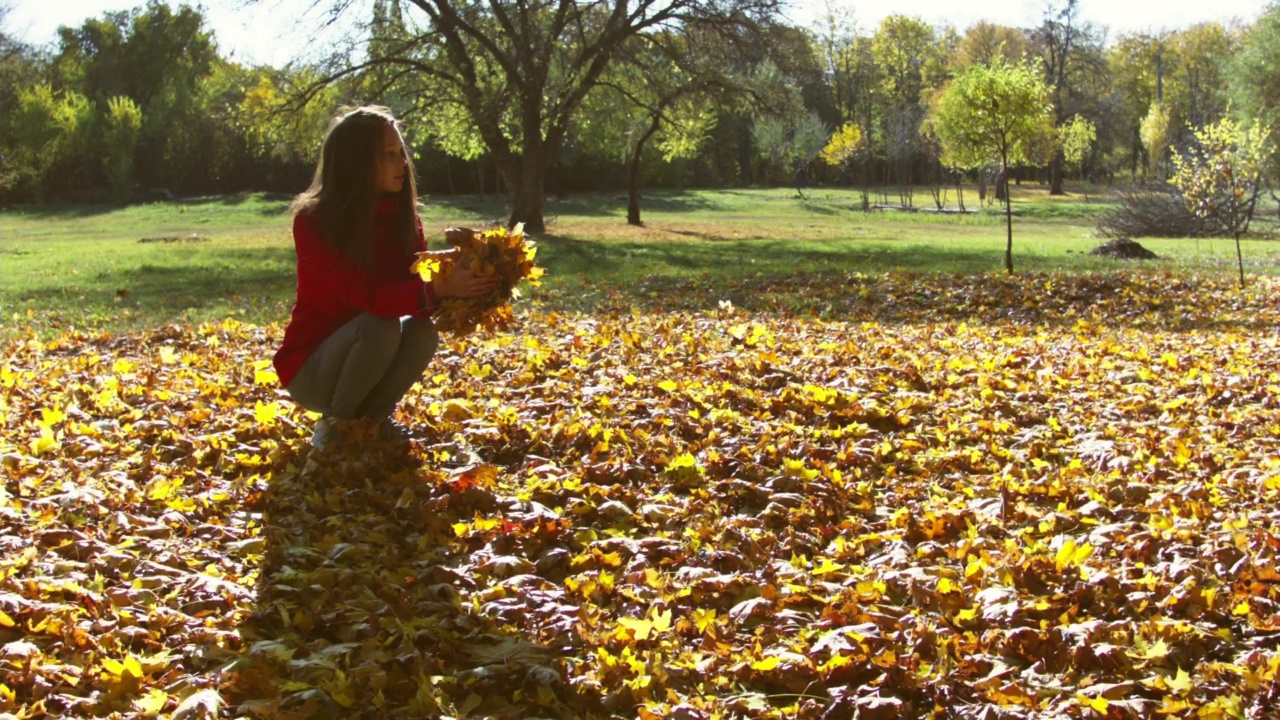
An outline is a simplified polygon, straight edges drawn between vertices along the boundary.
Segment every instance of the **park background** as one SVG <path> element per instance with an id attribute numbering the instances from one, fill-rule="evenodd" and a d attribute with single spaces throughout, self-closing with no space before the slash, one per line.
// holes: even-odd
<path id="1" fill-rule="evenodd" d="M 669 3 L 690 14 L 633 37 L 571 112 L 480 62 L 475 94 L 454 94 L 420 9 L 451 3 L 374 2 L 305 63 L 242 64 L 220 49 L 197 10 L 157 3 L 68 25 L 54 45 L 29 45 L 0 21 L 0 295 L 4 319 L 0 387 L 0 717 L 241 718 L 1270 718 L 1280 713 L 1280 294 L 1271 147 L 1261 144 L 1249 173 L 1218 161 L 1258 204 L 1247 228 L 1215 219 L 1194 185 L 1178 183 L 1178 158 L 1193 157 L 1212 127 L 1238 134 L 1275 126 L 1279 7 L 1242 22 L 1113 34 L 1081 17 L 1076 2 L 1051 5 L 1025 25 L 949 28 L 895 15 L 872 27 L 779 24 L 770 3 Z M 499 225 L 536 211 L 538 260 L 550 273 L 516 302 L 516 327 L 445 337 L 439 356 L 396 413 L 418 436 L 407 444 L 365 436 L 340 453 L 313 454 L 307 442 L 315 417 L 290 404 L 269 367 L 294 291 L 288 200 L 307 183 L 323 127 L 341 104 L 383 101 L 407 118 L 429 228 Z M 990 153 L 960 162 L 926 132 L 944 94 L 989 68 L 1030 68 L 1044 93 L 1027 151 L 1002 184 Z M 494 31 L 496 9 L 570 7 L 593 29 L 599 4 L 467 6 L 496 56 L 525 47 L 558 48 L 546 79 L 561 81 L 578 44 L 525 43 L 554 13 Z M 1144 261 L 1089 254 L 1123 236 L 1158 254 Z M 1088 142 L 1062 143 L 1081 119 Z"/>

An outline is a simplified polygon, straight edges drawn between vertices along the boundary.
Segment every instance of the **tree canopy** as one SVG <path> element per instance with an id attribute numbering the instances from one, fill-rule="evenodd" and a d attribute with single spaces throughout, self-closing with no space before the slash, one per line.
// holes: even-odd
<path id="1" fill-rule="evenodd" d="M 403 68 L 420 87 L 419 111 L 426 115 L 441 114 L 469 124 L 496 163 L 510 193 L 510 223 L 523 222 L 531 233 L 544 230 L 545 179 L 552 160 L 564 143 L 578 109 L 629 40 L 647 32 L 657 39 L 663 29 L 730 31 L 767 21 L 777 9 L 776 0 L 736 0 L 727 3 L 696 0 L 616 2 L 554 2 L 473 4 L 433 0 L 410 0 L 409 5 L 421 13 L 408 24 L 400 43 L 388 43 L 366 64 Z"/>
<path id="2" fill-rule="evenodd" d="M 335 17 L 352 30 L 329 61 L 301 61 L 282 67 L 253 67 L 223 56 L 200 7 L 153 2 L 65 27 L 48 47 L 34 47 L 7 31 L 0 4 L 0 201 L 62 200 L 98 201 L 255 190 L 294 192 L 305 186 L 326 121 L 344 105 L 372 102 L 389 105 L 404 119 L 425 193 L 486 192 L 497 183 L 511 201 L 506 221 L 528 220 L 532 232 L 546 211 L 546 195 L 594 189 L 628 190 L 631 219 L 638 220 L 638 188 L 786 183 L 794 170 L 778 156 L 810 157 L 809 132 L 795 133 L 801 122 L 828 134 L 853 123 L 860 129 L 860 150 L 843 163 L 812 166 L 812 182 L 856 183 L 870 192 L 898 188 L 902 206 L 911 206 L 911 188 L 952 177 L 921 124 L 933 96 L 972 65 L 1039 57 L 1059 127 L 1078 116 L 1092 124 L 1096 135 L 1083 156 L 1068 165 L 1066 155 L 1014 167 L 1015 179 L 1062 182 L 1062 171 L 1090 182 L 1164 177 L 1166 148 L 1187 149 L 1195 130 L 1229 115 L 1245 126 L 1256 120 L 1274 129 L 1275 5 L 1250 27 L 1208 23 L 1176 30 L 1108 36 L 1105 28 L 1081 22 L 1076 2 L 1051 3 L 1039 25 L 1022 28 L 979 23 L 961 32 L 895 14 L 865 29 L 835 10 L 813 32 L 784 22 L 777 0 L 473 4 L 430 0 L 314 1 L 315 16 Z M 758 142 L 772 138 L 782 143 L 765 149 Z"/>

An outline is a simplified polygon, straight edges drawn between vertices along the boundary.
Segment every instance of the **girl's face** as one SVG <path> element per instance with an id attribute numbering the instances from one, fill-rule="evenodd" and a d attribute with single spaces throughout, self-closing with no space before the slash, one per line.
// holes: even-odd
<path id="1" fill-rule="evenodd" d="M 383 138 L 377 155 L 375 167 L 375 181 L 377 185 L 377 190 L 382 193 L 397 193 L 401 191 L 405 180 L 407 151 L 400 134 L 395 127 L 388 125 L 383 132 Z"/>

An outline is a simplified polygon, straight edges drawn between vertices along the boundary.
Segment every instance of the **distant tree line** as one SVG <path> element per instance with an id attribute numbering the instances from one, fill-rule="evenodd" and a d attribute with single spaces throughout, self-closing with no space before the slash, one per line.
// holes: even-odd
<path id="1" fill-rule="evenodd" d="M 0 202 L 115 201 L 247 191 L 297 192 L 305 186 L 327 121 L 341 105 L 380 101 L 407 119 L 425 193 L 505 192 L 511 198 L 513 218 L 541 223 L 545 197 L 579 190 L 628 189 L 638 223 L 638 188 L 828 183 L 862 186 L 866 203 L 914 204 L 918 188 L 946 186 L 964 177 L 990 183 L 1037 181 L 1060 193 L 1068 176 L 1089 181 L 1163 180 L 1173 174 L 1175 151 L 1195 142 L 1195 131 L 1230 116 L 1242 125 L 1274 129 L 1280 122 L 1280 7 L 1272 3 L 1250 27 L 1208 23 L 1160 34 L 1120 34 L 1081 20 L 1077 0 L 1051 2 L 1039 24 L 1021 29 L 982 22 L 960 31 L 896 14 L 868 29 L 832 11 L 815 30 L 786 25 L 774 0 L 588 2 L 467 4 L 433 0 L 376 0 L 369 18 L 352 18 L 352 46 L 334 54 L 342 60 L 282 67 L 246 66 L 223 56 L 199 9 L 151 0 L 146 5 L 60 28 L 55 44 L 36 48 L 7 33 L 0 3 Z M 960 155 L 936 133 L 937 104 L 953 81 L 975 66 L 1031 67 L 1047 88 L 1047 144 L 994 175 L 980 162 L 947 162 Z"/>

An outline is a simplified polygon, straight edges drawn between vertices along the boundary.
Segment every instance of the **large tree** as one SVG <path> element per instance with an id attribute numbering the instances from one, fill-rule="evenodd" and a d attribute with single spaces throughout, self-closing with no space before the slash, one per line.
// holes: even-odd
<path id="1" fill-rule="evenodd" d="M 1091 108 L 1086 107 L 1093 99 L 1088 88 L 1097 84 L 1095 76 L 1104 73 L 1106 65 L 1101 32 L 1089 23 L 1082 22 L 1079 16 L 1080 0 L 1050 0 L 1045 3 L 1043 21 L 1031 34 L 1031 38 L 1042 58 L 1046 81 L 1051 88 L 1055 124 L 1060 124 L 1074 115 L 1093 115 Z M 1064 157 L 1059 150 L 1049 159 L 1050 193 L 1054 195 L 1065 195 L 1063 180 Z"/>
<path id="2" fill-rule="evenodd" d="M 150 0 L 147 5 L 130 11 L 106 13 L 102 18 L 85 20 L 79 28 L 59 27 L 59 49 L 54 62 L 59 84 L 76 90 L 104 110 L 111 97 L 129 97 L 142 111 L 142 121 L 138 139 L 138 177 L 147 184 L 183 187 L 205 153 L 197 130 L 203 121 L 196 109 L 204 80 L 209 76 L 217 59 L 216 46 L 199 10 L 184 5 L 175 10 L 158 0 Z"/>
<path id="3" fill-rule="evenodd" d="M 874 100 L 881 85 L 881 69 L 875 61 L 872 50 L 873 38 L 859 34 L 850 17 L 830 7 L 815 41 L 815 50 L 821 62 L 830 96 L 829 102 L 837 114 L 830 120 L 833 126 L 843 129 L 851 125 L 858 129 L 857 153 L 833 151 L 838 154 L 849 173 L 853 172 L 850 162 L 856 163 L 860 169 L 857 181 L 861 191 L 862 210 L 870 210 L 869 187 L 871 183 L 872 153 L 877 114 Z"/>
<path id="4" fill-rule="evenodd" d="M 880 138 L 884 155 L 887 160 L 886 169 L 892 168 L 901 204 L 910 205 L 915 180 L 912 173 L 913 163 L 921 149 L 920 128 L 925 115 L 925 99 L 928 90 L 937 86 L 945 76 L 946 52 L 934 28 L 917 19 L 899 15 L 890 15 L 883 20 L 871 40 L 872 57 L 881 70 L 880 82 L 875 94 L 880 110 Z"/>
<path id="5" fill-rule="evenodd" d="M 1272 3 L 1248 32 L 1228 72 L 1230 95 L 1234 112 L 1241 124 L 1269 130 L 1271 138 L 1280 138 L 1280 3 Z M 1268 160 L 1268 174 L 1273 181 L 1280 176 L 1280 153 L 1273 153 Z M 1279 200 L 1273 185 L 1272 198 Z"/>
<path id="6" fill-rule="evenodd" d="M 1245 124 L 1257 123 L 1271 130 L 1272 137 L 1280 137 L 1280 3 L 1272 3 L 1250 29 L 1245 37 L 1239 52 L 1234 59 L 1227 76 L 1234 111 Z"/>
<path id="7" fill-rule="evenodd" d="M 1132 179 L 1136 179 L 1140 170 L 1148 170 L 1151 161 L 1150 144 L 1144 135 L 1143 127 L 1167 117 L 1168 112 L 1164 102 L 1163 86 L 1165 81 L 1164 37 L 1143 33 L 1121 35 L 1107 51 L 1108 98 L 1112 109 L 1114 144 L 1119 156 L 1115 161 L 1116 168 L 1127 167 Z M 1161 151 L 1168 144 L 1161 139 Z"/>
<path id="8" fill-rule="evenodd" d="M 16 155 L 32 149 L 21 147 L 18 129 L 20 98 L 24 90 L 39 85 L 42 81 L 42 61 L 37 51 L 9 32 L 5 27 L 12 6 L 7 3 L 0 3 L 0 202 L 9 200 L 14 189 L 24 183 L 25 168 L 15 161 Z"/>
<path id="9" fill-rule="evenodd" d="M 422 83 L 418 111 L 464 120 L 495 160 L 510 197 L 509 223 L 523 222 L 530 233 L 544 231 L 545 176 L 571 129 L 575 113 L 629 40 L 645 33 L 658 38 L 664 30 L 739 31 L 742 27 L 769 20 L 776 10 L 779 0 L 622 0 L 613 2 L 570 0 L 533 0 L 529 2 L 452 2 L 448 0 L 408 0 L 404 37 L 397 43 L 383 42 L 376 57 L 334 71 L 326 81 L 384 64 L 410 72 Z M 335 11 L 351 3 L 335 0 Z"/>

